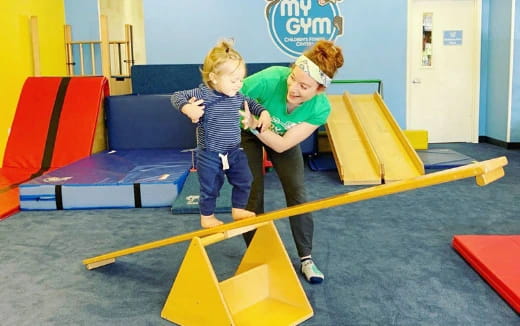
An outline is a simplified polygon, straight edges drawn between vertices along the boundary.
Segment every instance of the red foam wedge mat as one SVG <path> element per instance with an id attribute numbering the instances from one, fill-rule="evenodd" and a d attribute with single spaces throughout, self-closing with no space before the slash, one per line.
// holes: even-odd
<path id="1" fill-rule="evenodd" d="M 4 155 L 3 167 L 12 167 L 33 168 L 38 170 L 41 164 L 44 151 L 50 120 L 56 97 L 62 78 L 60 77 L 30 77 L 25 82 L 20 95 L 15 115 L 12 124 Z"/>
<path id="2" fill-rule="evenodd" d="M 27 78 L 22 89 L 4 155 L 3 165 L 0 171 L 0 218 L 17 211 L 19 206 L 18 191 L 18 184 L 29 180 L 51 169 L 58 168 L 90 155 L 92 151 L 98 118 L 104 97 L 109 95 L 108 82 L 106 78 L 99 76 L 93 77 L 31 77 Z"/>
<path id="3" fill-rule="evenodd" d="M 6 218 L 19 211 L 19 190 L 17 187 L 1 193 L 0 194 L 0 220 Z"/>
<path id="4" fill-rule="evenodd" d="M 453 237 L 452 244 L 454 248 L 513 308 L 518 313 L 520 313 L 520 235 L 457 235 Z"/>
<path id="5" fill-rule="evenodd" d="M 61 167 L 79 159 L 89 156 L 92 152 L 92 148 L 94 140 L 96 125 L 104 95 L 108 95 L 108 81 L 103 77 L 76 77 L 71 79 L 67 89 L 59 124 L 51 167 Z"/>

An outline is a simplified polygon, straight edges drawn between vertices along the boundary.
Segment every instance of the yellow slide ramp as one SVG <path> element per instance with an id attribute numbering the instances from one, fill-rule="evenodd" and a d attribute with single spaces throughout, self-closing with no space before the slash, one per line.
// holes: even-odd
<path id="1" fill-rule="evenodd" d="M 332 108 L 326 127 L 340 177 L 345 185 L 376 184 L 389 182 L 412 178 L 417 176 L 424 175 L 424 166 L 416 152 L 393 117 L 379 94 L 351 94 L 347 92 L 341 95 L 328 95 Z"/>

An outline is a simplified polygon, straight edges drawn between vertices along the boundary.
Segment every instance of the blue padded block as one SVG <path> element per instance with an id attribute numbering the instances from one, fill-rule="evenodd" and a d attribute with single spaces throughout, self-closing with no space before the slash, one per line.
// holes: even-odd
<path id="1" fill-rule="evenodd" d="M 315 131 L 315 132 L 311 134 L 308 138 L 303 141 L 300 145 L 301 150 L 303 155 L 312 156 L 317 155 L 318 151 L 318 130 Z"/>
<path id="2" fill-rule="evenodd" d="M 20 205 L 22 210 L 54 210 L 58 207 L 57 203 L 60 199 L 60 192 L 56 192 L 61 188 L 61 200 L 63 209 L 110 208 L 119 208 L 136 207 L 136 189 L 135 185 L 139 185 L 139 193 L 142 207 L 165 207 L 170 206 L 182 187 L 191 167 L 192 161 L 191 152 L 169 149 L 146 149 L 142 150 L 125 150 L 104 152 L 96 154 L 45 174 L 20 185 Z"/>
<path id="3" fill-rule="evenodd" d="M 132 89 L 134 94 L 170 94 L 179 90 L 191 89 L 197 87 L 202 81 L 199 64 L 156 64 L 152 65 L 135 65 L 131 67 L 132 83 Z M 246 66 L 248 76 L 268 67 L 276 65 L 281 66 L 289 66 L 291 63 L 283 62 L 285 63 L 278 62 L 276 63 L 247 63 Z"/>
<path id="4" fill-rule="evenodd" d="M 188 149 L 196 147 L 195 126 L 190 120 L 171 105 L 169 95 L 125 95 L 123 96 L 110 96 L 106 98 L 106 117 L 108 133 L 108 147 L 115 150 L 136 149 L 169 148 L 174 149 Z"/>
<path id="5" fill-rule="evenodd" d="M 426 169 L 445 169 L 457 167 L 473 163 L 476 161 L 475 159 L 450 149 L 430 149 L 426 150 L 416 150 L 423 163 Z"/>

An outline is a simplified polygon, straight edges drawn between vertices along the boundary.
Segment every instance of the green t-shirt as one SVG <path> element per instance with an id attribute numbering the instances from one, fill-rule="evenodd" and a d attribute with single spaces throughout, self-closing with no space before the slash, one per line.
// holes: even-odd
<path id="1" fill-rule="evenodd" d="M 287 79 L 291 71 L 289 67 L 273 66 L 256 73 L 246 78 L 241 91 L 243 94 L 256 100 L 265 107 L 271 116 L 272 122 L 272 130 L 282 136 L 286 131 L 297 124 L 304 122 L 314 125 L 319 126 L 325 123 L 331 111 L 331 107 L 327 97 L 324 93 L 319 94 L 299 106 L 290 113 L 287 112 L 287 104 L 286 100 L 287 90 Z"/>

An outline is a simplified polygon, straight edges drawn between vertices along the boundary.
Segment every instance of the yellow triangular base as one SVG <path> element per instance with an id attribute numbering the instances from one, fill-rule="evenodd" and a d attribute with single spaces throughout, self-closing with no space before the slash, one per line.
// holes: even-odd
<path id="1" fill-rule="evenodd" d="M 161 313 L 161 317 L 175 323 L 182 325 L 232 325 L 230 313 L 226 306 L 218 285 L 218 281 L 207 254 L 200 238 L 194 237 L 191 242 L 169 295 Z"/>
<path id="2" fill-rule="evenodd" d="M 200 238 L 193 238 L 161 314 L 163 318 L 181 325 L 297 325 L 313 316 L 313 311 L 296 274 L 273 222 L 272 221 L 257 228 L 255 235 L 242 260 L 234 276 L 219 283 Z"/>

